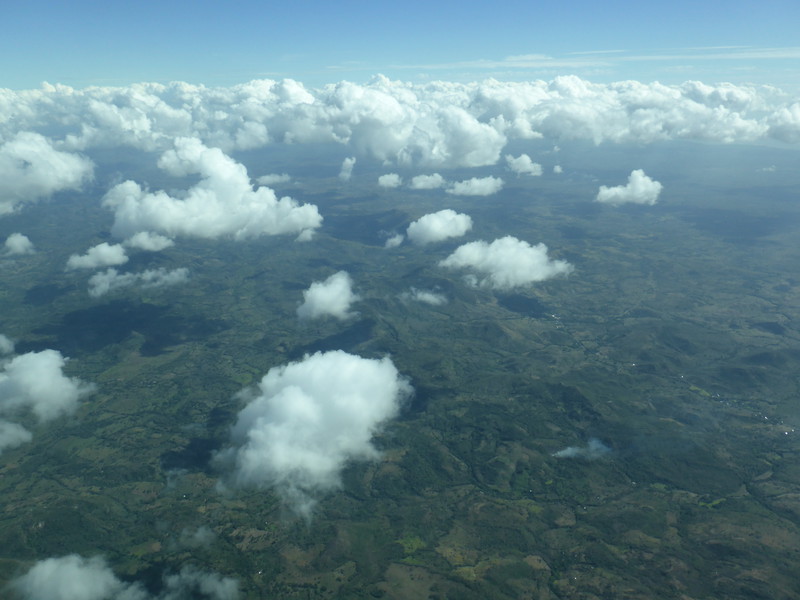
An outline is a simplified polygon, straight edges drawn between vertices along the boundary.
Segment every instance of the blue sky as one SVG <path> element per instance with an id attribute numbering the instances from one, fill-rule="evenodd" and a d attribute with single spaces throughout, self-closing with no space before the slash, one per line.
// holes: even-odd
<path id="1" fill-rule="evenodd" d="M 379 72 L 393 79 L 419 81 L 427 79 L 478 80 L 493 77 L 504 80 L 549 79 L 558 74 L 574 74 L 599 82 L 627 79 L 673 83 L 689 80 L 767 83 L 789 90 L 800 89 L 800 34 L 800 2 L 783 0 L 758 2 L 684 1 L 662 2 L 502 2 L 498 4 L 459 2 L 252 2 L 224 3 L 215 2 L 8 2 L 0 11 L 0 87 L 21 89 L 37 87 L 44 81 L 82 87 L 89 85 L 123 85 L 138 81 L 184 81 L 225 86 L 257 78 L 293 78 L 313 86 L 345 79 L 362 83 Z"/>

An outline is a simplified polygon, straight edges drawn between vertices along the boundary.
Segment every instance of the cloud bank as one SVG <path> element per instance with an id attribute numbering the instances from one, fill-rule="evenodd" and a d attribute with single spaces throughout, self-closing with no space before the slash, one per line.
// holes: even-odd
<path id="1" fill-rule="evenodd" d="M 595 201 L 615 206 L 628 203 L 651 205 L 655 204 L 662 189 L 662 184 L 652 179 L 645 174 L 643 170 L 638 169 L 631 172 L 628 181 L 626 185 L 612 187 L 601 186 Z"/>
<path id="2" fill-rule="evenodd" d="M 239 597 L 237 581 L 214 573 L 204 572 L 190 566 L 183 567 L 179 573 L 165 575 L 163 579 L 164 589 L 154 597 L 141 584 L 124 582 L 117 577 L 102 557 L 85 558 L 75 554 L 40 560 L 25 574 L 13 580 L 8 588 L 21 600 L 184 600 L 190 598 L 210 600 L 235 600 Z"/>
<path id="3" fill-rule="evenodd" d="M 226 473 L 225 480 L 234 487 L 272 488 L 300 514 L 309 515 L 314 495 L 340 486 L 340 472 L 348 461 L 376 459 L 379 454 L 370 441 L 384 423 L 398 414 L 401 404 L 412 392 L 411 386 L 399 373 L 389 358 L 367 359 L 338 350 L 307 356 L 303 360 L 271 369 L 254 389 L 243 392 L 241 397 L 249 403 L 240 413 L 231 433 L 231 446 L 217 455 L 216 462 Z"/>
<path id="4" fill-rule="evenodd" d="M 199 174 L 203 178 L 180 198 L 175 198 L 162 191 L 151 193 L 144 190 L 136 183 L 130 180 L 114 186 L 106 195 L 102 203 L 116 213 L 111 233 L 122 240 L 141 232 L 157 233 L 170 238 L 181 236 L 214 239 L 225 236 L 238 240 L 260 236 L 293 233 L 301 235 L 320 226 L 322 219 L 314 205 L 300 205 L 288 197 L 278 199 L 272 189 L 265 187 L 253 189 L 245 168 L 218 149 L 206 147 L 200 140 L 193 138 L 177 138 L 174 143 L 175 148 L 164 153 L 159 161 L 159 167 L 176 176 Z"/>
<path id="5" fill-rule="evenodd" d="M 15 447 L 31 439 L 31 434 L 20 425 L 8 420 L 29 413 L 33 414 L 41 424 L 72 413 L 77 409 L 79 400 L 94 391 L 94 386 L 75 378 L 66 377 L 62 372 L 67 360 L 56 350 L 48 349 L 43 351 L 23 354 L 1 364 L 0 381 L 0 453 L 5 448 Z M 2 336 L 3 353 L 13 352 L 13 345 L 6 337 Z"/>
<path id="6" fill-rule="evenodd" d="M 472 228 L 472 220 L 470 216 L 456 212 L 450 209 L 446 209 L 433 213 L 427 214 L 408 226 L 406 235 L 415 245 L 424 245 L 445 240 L 449 238 L 462 236 Z"/>
<path id="7" fill-rule="evenodd" d="M 311 319 L 329 316 L 344 320 L 354 315 L 350 311 L 351 304 L 360 299 L 352 290 L 352 279 L 346 271 L 340 271 L 320 282 L 313 282 L 309 288 L 303 292 L 304 300 L 297 310 L 298 317 L 302 319 Z"/>
<path id="8" fill-rule="evenodd" d="M 489 243 L 481 241 L 472 242 L 461 246 L 438 264 L 443 267 L 453 269 L 470 268 L 483 277 L 477 281 L 479 285 L 500 290 L 506 290 L 525 286 L 560 275 L 569 274 L 574 269 L 568 262 L 561 260 L 551 260 L 547 255 L 548 248 L 543 244 L 531 245 L 512 236 L 507 236 Z"/>

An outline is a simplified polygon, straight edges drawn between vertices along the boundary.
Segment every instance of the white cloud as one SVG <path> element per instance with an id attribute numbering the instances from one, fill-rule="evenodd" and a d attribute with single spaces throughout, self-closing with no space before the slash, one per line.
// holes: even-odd
<path id="1" fill-rule="evenodd" d="M 147 231 L 141 231 L 124 241 L 123 245 L 147 251 L 158 252 L 174 245 L 174 241 L 167 237 Z"/>
<path id="2" fill-rule="evenodd" d="M 28 237 L 20 233 L 12 233 L 7 238 L 5 242 L 5 247 L 8 255 L 19 255 L 35 253 L 35 249 L 33 244 Z"/>
<path id="3" fill-rule="evenodd" d="M 436 306 L 442 305 L 447 303 L 447 297 L 443 294 L 432 291 L 422 290 L 412 287 L 409 292 L 405 292 L 400 296 L 404 299 L 412 300 Z"/>
<path id="4" fill-rule="evenodd" d="M 339 319 L 346 319 L 354 315 L 349 312 L 352 303 L 360 299 L 352 290 L 352 281 L 350 275 L 344 271 L 340 271 L 320 282 L 313 282 L 309 288 L 303 292 L 304 302 L 297 308 L 297 316 L 302 319 L 312 319 L 330 315 Z"/>
<path id="5" fill-rule="evenodd" d="M 629 203 L 652 205 L 656 203 L 658 197 L 662 189 L 662 184 L 652 179 L 645 174 L 643 170 L 638 169 L 631 172 L 627 185 L 613 187 L 601 186 L 595 201 L 612 205 L 618 205 Z"/>
<path id="6" fill-rule="evenodd" d="M 158 233 L 171 238 L 179 236 L 210 238 L 230 236 L 238 240 L 260 236 L 302 232 L 319 227 L 322 219 L 314 205 L 299 205 L 288 196 L 278 199 L 272 189 L 265 187 L 253 189 L 244 166 L 236 162 L 216 148 L 208 148 L 195 138 L 180 138 L 175 141 L 175 149 L 165 152 L 159 161 L 159 167 L 177 176 L 198 173 L 203 178 L 180 198 L 174 198 L 162 191 L 151 193 L 144 190 L 133 181 L 127 181 L 112 188 L 104 197 L 104 205 L 114 210 L 115 218 L 112 233 L 123 240 L 143 231 Z"/>
<path id="7" fill-rule="evenodd" d="M 276 184 L 287 183 L 291 181 L 291 177 L 287 174 L 269 174 L 258 177 L 256 180 L 257 183 L 268 186 Z"/>
<path id="8" fill-rule="evenodd" d="M 402 179 L 399 174 L 394 173 L 390 173 L 379 176 L 378 181 L 378 185 L 382 187 L 389 188 L 395 188 L 399 187 L 402 183 Z"/>
<path id="9" fill-rule="evenodd" d="M 339 175 L 339 179 L 344 182 L 349 181 L 352 175 L 352 172 L 356 162 L 356 157 L 348 157 L 343 160 L 340 171 Z"/>
<path id="10" fill-rule="evenodd" d="M 93 163 L 86 158 L 72 153 L 56 150 L 48 139 L 38 133 L 22 131 L 0 146 L 0 216 L 12 212 L 24 203 L 31 202 L 63 190 L 77 190 L 92 177 Z"/>
<path id="11" fill-rule="evenodd" d="M 438 173 L 435 173 L 430 175 L 420 175 L 413 177 L 410 183 L 410 187 L 413 189 L 438 189 L 444 186 L 446 183 L 445 179 Z"/>
<path id="12" fill-rule="evenodd" d="M 110 245 L 104 242 L 91 248 L 83 255 L 71 255 L 68 260 L 66 266 L 67 270 L 82 269 L 88 269 L 125 264 L 129 259 L 123 246 L 119 244 Z"/>
<path id="13" fill-rule="evenodd" d="M 164 589 L 154 597 L 141 584 L 124 582 L 117 577 L 102 557 L 85 558 L 75 554 L 65 556 L 40 560 L 25 574 L 13 580 L 9 586 L 21 600 L 183 600 L 190 598 L 213 600 L 235 600 L 239 597 L 237 581 L 215 573 L 203 572 L 191 566 L 184 566 L 179 573 L 163 575 Z"/>
<path id="14" fill-rule="evenodd" d="M 0 333 L 0 355 L 9 354 L 14 353 L 14 344 L 12 340 L 6 336 Z"/>
<path id="15" fill-rule="evenodd" d="M 559 165 L 555 165 L 553 168 L 553 173 L 555 174 L 559 174 L 563 173 L 563 168 Z"/>
<path id="16" fill-rule="evenodd" d="M 449 238 L 462 236 L 472 228 L 472 220 L 470 216 L 447 209 L 433 213 L 427 214 L 409 225 L 406 234 L 413 244 L 423 245 L 444 240 Z"/>
<path id="17" fill-rule="evenodd" d="M 554 453 L 553 456 L 559 458 L 577 458 L 587 460 L 596 460 L 608 456 L 612 452 L 610 448 L 597 439 L 593 438 L 588 441 L 587 445 L 583 447 L 575 446 L 568 447 Z"/>
<path id="18" fill-rule="evenodd" d="M 502 179 L 490 176 L 482 178 L 475 178 L 453 183 L 451 187 L 445 191 L 449 194 L 471 196 L 486 196 L 494 194 L 501 190 L 504 183 Z"/>
<path id="19" fill-rule="evenodd" d="M 385 248 L 393 248 L 397 247 L 402 244 L 405 238 L 404 234 L 395 234 L 388 237 L 385 243 Z"/>
<path id="20" fill-rule="evenodd" d="M 89 294 L 93 297 L 99 297 L 113 291 L 127 287 L 138 286 L 147 289 L 181 284 L 188 281 L 189 269 L 181 268 L 170 270 L 162 268 L 148 270 L 138 273 L 120 273 L 115 269 L 111 268 L 93 275 L 89 280 Z"/>
<path id="21" fill-rule="evenodd" d="M 552 260 L 548 257 L 546 245 L 539 243 L 535 247 L 510 235 L 496 240 L 489 244 L 483 241 L 472 242 L 461 246 L 445 259 L 439 262 L 440 266 L 453 269 L 470 268 L 485 278 L 478 280 L 479 285 L 504 290 L 525 286 L 560 275 L 569 274 L 574 268 L 564 260 Z"/>
<path id="22" fill-rule="evenodd" d="M 512 155 L 508 154 L 505 157 L 509 169 L 518 175 L 522 175 L 525 174 L 533 176 L 541 176 L 543 172 L 541 165 L 532 161 L 532 159 L 526 154 L 522 154 L 518 157 L 514 158 Z"/>
<path id="23" fill-rule="evenodd" d="M 308 515 L 313 503 L 313 495 L 340 486 L 340 471 L 348 461 L 377 459 L 379 454 L 370 441 L 384 423 L 398 414 L 401 402 L 410 395 L 412 388 L 398 372 L 390 359 L 366 359 L 339 350 L 307 356 L 301 361 L 271 369 L 256 388 L 242 393 L 248 404 L 240 413 L 231 434 L 232 446 L 217 455 L 216 464 L 229 470 L 227 481 L 233 486 L 272 487 L 301 514 Z"/>
<path id="24" fill-rule="evenodd" d="M 68 378 L 62 373 L 66 360 L 58 351 L 49 349 L 39 352 L 31 352 L 17 356 L 0 364 L 0 416 L 11 418 L 18 417 L 30 412 L 42 423 L 73 413 L 77 408 L 79 400 L 94 391 L 94 386 L 81 381 L 76 378 Z M 5 448 L 15 447 L 31 439 L 31 434 L 22 426 L 3 418 L 0 422 L 0 452 Z M 1 336 L 3 345 L 3 353 L 10 353 L 14 349 L 4 342 L 10 342 L 5 336 Z"/>

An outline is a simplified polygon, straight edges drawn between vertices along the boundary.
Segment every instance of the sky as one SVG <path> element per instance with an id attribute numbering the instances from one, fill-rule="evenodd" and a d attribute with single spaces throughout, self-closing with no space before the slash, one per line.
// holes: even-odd
<path id="1" fill-rule="evenodd" d="M 769 84 L 791 91 L 800 89 L 800 46 L 796 25 L 800 20 L 800 4 L 792 0 L 751 1 L 603 2 L 417 2 L 320 2 L 272 3 L 249 1 L 231 3 L 159 1 L 127 2 L 37 2 L 6 3 L 0 11 L 0 86 L 16 90 L 37 88 L 44 81 L 78 87 L 178 81 L 225 86 L 261 78 L 293 78 L 313 87 L 344 80 L 362 83 L 379 73 L 393 79 L 416 82 L 439 79 L 452 81 L 550 79 L 557 75 L 571 74 L 599 82 L 633 79 L 646 82 L 679 83 L 687 80 Z"/>

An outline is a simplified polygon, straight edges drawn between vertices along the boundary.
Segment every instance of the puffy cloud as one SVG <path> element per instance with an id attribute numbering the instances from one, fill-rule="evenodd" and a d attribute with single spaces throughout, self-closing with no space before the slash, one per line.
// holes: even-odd
<path id="1" fill-rule="evenodd" d="M 95 387 L 76 378 L 68 378 L 62 373 L 66 360 L 58 351 L 49 349 L 39 352 L 32 352 L 17 356 L 1 365 L 0 378 L 0 415 L 14 417 L 29 411 L 41 422 L 47 422 L 75 411 L 81 398 L 93 392 Z M 32 435 L 20 425 L 0 418 L 0 452 L 4 448 L 14 447 L 30 440 Z M 4 353 L 8 353 L 14 349 L 4 344 Z M 8 338 L 3 336 L 1 342 L 9 342 Z"/>
<path id="2" fill-rule="evenodd" d="M 522 154 L 518 157 L 514 158 L 512 155 L 508 154 L 505 157 L 508 167 L 511 171 L 519 175 L 525 174 L 533 176 L 541 176 L 543 172 L 541 165 L 532 161 L 532 159 L 526 154 Z"/>
<path id="3" fill-rule="evenodd" d="M 447 303 L 447 298 L 442 294 L 432 291 L 422 290 L 412 287 L 409 292 L 405 292 L 400 296 L 405 299 L 416 301 L 436 306 L 442 305 Z"/>
<path id="4" fill-rule="evenodd" d="M 438 173 L 436 173 L 429 175 L 419 175 L 412 178 L 410 185 L 411 189 L 437 189 L 443 187 L 446 183 L 445 179 Z"/>
<path id="5" fill-rule="evenodd" d="M 482 178 L 473 178 L 459 182 L 454 183 L 446 192 L 450 194 L 470 196 L 486 196 L 494 194 L 501 190 L 504 183 L 502 179 L 490 176 Z"/>
<path id="6" fill-rule="evenodd" d="M 354 166 L 356 162 L 356 158 L 352 157 L 348 157 L 343 160 L 340 171 L 339 176 L 338 176 L 340 180 L 345 182 L 350 180 Z"/>
<path id="7" fill-rule="evenodd" d="M 291 177 L 287 174 L 268 174 L 257 178 L 256 182 L 262 185 L 268 186 L 276 184 L 287 183 L 291 181 Z"/>
<path id="8" fill-rule="evenodd" d="M 190 566 L 184 566 L 178 574 L 168 574 L 163 577 L 164 589 L 156 596 L 151 595 L 141 584 L 124 582 L 117 577 L 102 557 L 85 558 L 76 554 L 40 560 L 25 574 L 13 580 L 9 588 L 22 600 L 182 600 L 186 598 L 194 598 L 212 600 L 235 600 L 238 596 L 238 584 L 236 580 L 223 577 L 218 574 L 204 572 Z"/>
<path id="9" fill-rule="evenodd" d="M 14 345 L 13 341 L 6 336 L 0 333 L 0 355 L 10 354 L 14 352 Z"/>
<path id="10" fill-rule="evenodd" d="M 0 216 L 11 212 L 24 203 L 34 201 L 62 190 L 77 190 L 92 177 L 93 163 L 86 158 L 72 153 L 56 150 L 48 139 L 38 133 L 22 131 L 0 146 Z"/>
<path id="11" fill-rule="evenodd" d="M 314 494 L 340 486 L 340 471 L 348 461 L 376 459 L 379 454 L 370 441 L 384 423 L 398 414 L 402 401 L 410 395 L 412 388 L 399 373 L 389 358 L 367 359 L 338 350 L 306 356 L 303 360 L 270 369 L 255 389 L 244 392 L 241 396 L 249 402 L 240 413 L 231 433 L 231 446 L 217 455 L 216 464 L 228 470 L 227 481 L 233 486 L 272 487 L 301 514 L 310 515 Z"/>
<path id="12" fill-rule="evenodd" d="M 179 236 L 210 238 L 230 236 L 238 240 L 264 235 L 291 233 L 302 233 L 320 226 L 322 219 L 314 205 L 299 205 L 288 196 L 278 199 L 271 188 L 261 187 L 254 190 L 244 167 L 216 148 L 208 148 L 195 138 L 180 138 L 175 141 L 175 148 L 166 152 L 159 161 L 159 167 L 175 175 L 201 174 L 202 180 L 187 191 L 182 198 L 174 198 L 162 191 L 151 193 L 144 190 L 135 182 L 129 181 L 116 185 L 105 195 L 104 204 L 116 212 L 112 233 L 119 238 L 125 239 L 143 231 L 162 234 L 171 238 Z"/>
<path id="13" fill-rule="evenodd" d="M 433 213 L 427 214 L 408 225 L 407 236 L 414 244 L 423 245 L 444 240 L 449 238 L 462 236 L 472 228 L 472 220 L 470 216 L 447 209 Z"/>
<path id="14" fill-rule="evenodd" d="M 652 179 L 645 174 L 643 170 L 638 169 L 631 172 L 627 185 L 613 187 L 601 186 L 595 201 L 612 205 L 619 205 L 627 203 L 631 203 L 651 205 L 655 204 L 662 189 L 662 184 Z"/>
<path id="15" fill-rule="evenodd" d="M 587 460 L 595 460 L 603 458 L 609 455 L 612 450 L 598 439 L 593 438 L 588 441 L 587 445 L 583 447 L 575 446 L 568 447 L 554 453 L 553 456 L 559 458 L 577 458 Z"/>
<path id="16" fill-rule="evenodd" d="M 82 269 L 90 269 L 108 266 L 125 264 L 129 260 L 127 255 L 123 246 L 119 244 L 110 245 L 104 242 L 89 249 L 85 255 L 71 255 L 68 260 L 66 266 L 67 270 Z"/>
<path id="17" fill-rule="evenodd" d="M 555 165 L 553 168 L 553 173 L 556 174 L 560 174 L 563 172 L 563 168 L 559 165 Z"/>
<path id="18" fill-rule="evenodd" d="M 378 181 L 378 185 L 382 187 L 389 188 L 395 188 L 399 187 L 402 183 L 402 179 L 399 174 L 394 173 L 390 173 L 379 176 Z"/>
<path id="19" fill-rule="evenodd" d="M 352 281 L 350 275 L 344 271 L 340 271 L 320 282 L 313 282 L 309 288 L 303 292 L 304 300 L 297 310 L 298 317 L 302 319 L 313 319 L 329 315 L 341 319 L 346 319 L 353 316 L 349 311 L 352 303 L 360 299 L 352 290 Z"/>
<path id="20" fill-rule="evenodd" d="M 115 290 L 139 285 L 143 288 L 153 288 L 186 283 L 189 273 L 187 268 L 179 268 L 172 270 L 161 268 L 148 270 L 138 273 L 120 273 L 115 269 L 111 268 L 103 272 L 98 272 L 89 279 L 89 294 L 93 297 L 99 297 Z"/>
<path id="21" fill-rule="evenodd" d="M 439 262 L 440 266 L 453 269 L 470 268 L 485 277 L 479 281 L 479 285 L 504 290 L 528 285 L 560 275 L 569 274 L 574 268 L 564 260 L 552 260 L 548 257 L 546 245 L 539 243 L 535 247 L 510 235 L 496 240 L 489 244 L 483 241 L 472 242 L 461 246 L 445 259 Z"/>
<path id="22" fill-rule="evenodd" d="M 397 247 L 401 245 L 405 238 L 404 234 L 395 234 L 388 237 L 385 243 L 385 248 L 393 248 Z"/>
<path id="23" fill-rule="evenodd" d="M 142 231 L 135 234 L 124 242 L 125 246 L 153 252 L 161 251 L 174 245 L 174 241 L 167 237 L 147 231 Z"/>
<path id="24" fill-rule="evenodd" d="M 5 242 L 5 246 L 7 254 L 14 255 L 31 254 L 35 252 L 34 246 L 28 237 L 20 233 L 12 233 L 7 238 Z"/>

